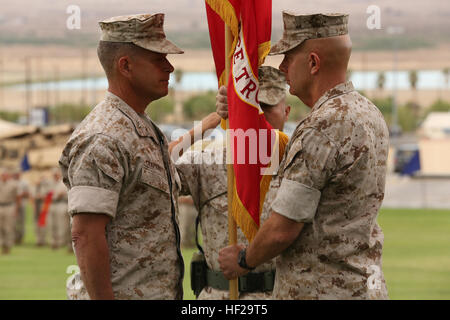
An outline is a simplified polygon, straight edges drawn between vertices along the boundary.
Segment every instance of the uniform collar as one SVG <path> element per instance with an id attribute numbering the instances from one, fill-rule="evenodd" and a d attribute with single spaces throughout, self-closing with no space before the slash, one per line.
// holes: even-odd
<path id="1" fill-rule="evenodd" d="M 149 124 L 153 124 L 152 123 L 149 117 L 145 114 L 141 116 L 133 109 L 126 103 L 120 98 L 111 92 L 107 91 L 105 100 L 110 102 L 112 105 L 116 107 L 130 119 L 135 127 L 136 131 L 139 136 L 145 137 L 149 137 L 153 138 L 155 142 L 159 141 L 155 132 L 153 131 L 157 129 L 155 129 Z"/>
<path id="2" fill-rule="evenodd" d="M 347 81 L 347 82 L 339 84 L 333 88 L 324 93 L 315 104 L 312 109 L 311 112 L 312 112 L 318 109 L 327 101 L 336 97 L 350 92 L 355 90 L 353 85 L 351 81 Z"/>

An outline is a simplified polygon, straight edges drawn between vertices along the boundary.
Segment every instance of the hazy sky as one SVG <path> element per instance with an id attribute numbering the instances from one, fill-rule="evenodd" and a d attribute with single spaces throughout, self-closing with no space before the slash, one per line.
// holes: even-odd
<path id="1" fill-rule="evenodd" d="M 35 34 L 48 33 L 56 33 L 64 31 L 68 15 L 65 11 L 69 5 L 77 5 L 81 8 L 82 31 L 88 33 L 97 32 L 98 28 L 97 22 L 105 18 L 117 15 L 140 13 L 151 13 L 162 12 L 166 13 L 166 26 L 167 30 L 206 29 L 206 20 L 204 4 L 203 0 L 75 0 L 19 0 L 9 1 L 3 0 L 0 12 L 0 32 L 9 32 L 15 30 L 21 32 L 30 30 Z M 273 29 L 282 29 L 281 11 L 287 9 L 301 13 L 334 12 L 344 12 L 350 14 L 350 28 L 357 31 L 365 29 L 367 20 L 370 15 L 365 12 L 371 4 L 380 7 L 382 27 L 384 29 L 390 26 L 397 25 L 403 26 L 408 30 L 437 30 L 444 33 L 450 29 L 450 0 L 402 0 L 398 1 L 384 0 L 273 0 L 272 10 L 273 14 Z"/>

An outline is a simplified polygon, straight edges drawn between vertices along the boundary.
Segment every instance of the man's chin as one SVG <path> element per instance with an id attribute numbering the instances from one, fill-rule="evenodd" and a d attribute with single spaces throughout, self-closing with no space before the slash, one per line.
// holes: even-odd
<path id="1" fill-rule="evenodd" d="M 162 97 L 165 96 L 167 96 L 169 92 L 168 88 L 164 89 L 166 90 L 161 90 L 163 91 L 162 95 L 163 93 Z"/>
<path id="2" fill-rule="evenodd" d="M 163 89 L 156 91 L 158 92 L 153 91 L 151 95 L 152 95 L 152 101 L 154 101 L 164 97 L 167 96 L 169 91 L 168 88 Z"/>
<path id="3" fill-rule="evenodd" d="M 295 92 L 292 86 L 290 86 L 289 89 L 289 93 L 294 96 L 296 96 Z"/>
<path id="4" fill-rule="evenodd" d="M 166 84 L 163 85 L 161 91 L 162 91 L 166 94 L 164 95 L 167 95 L 169 91 L 169 87 L 167 82 Z"/>

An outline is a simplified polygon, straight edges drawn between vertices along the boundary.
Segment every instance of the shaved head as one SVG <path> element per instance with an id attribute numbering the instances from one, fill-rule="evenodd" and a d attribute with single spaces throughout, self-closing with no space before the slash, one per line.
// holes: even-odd
<path id="1" fill-rule="evenodd" d="M 313 39 L 305 41 L 303 50 L 316 53 L 319 57 L 321 61 L 321 69 L 328 74 L 331 72 L 346 72 L 351 54 L 352 48 L 352 44 L 349 34 L 340 36 L 325 38 Z"/>
<path id="2" fill-rule="evenodd" d="M 295 48 L 285 53 L 285 57 L 280 65 L 279 69 L 285 73 L 288 85 L 290 86 L 290 93 L 298 97 L 307 105 L 312 107 L 317 100 L 323 93 L 341 83 L 345 82 L 347 69 L 352 49 L 352 43 L 349 35 L 344 35 L 332 37 L 306 40 Z"/>

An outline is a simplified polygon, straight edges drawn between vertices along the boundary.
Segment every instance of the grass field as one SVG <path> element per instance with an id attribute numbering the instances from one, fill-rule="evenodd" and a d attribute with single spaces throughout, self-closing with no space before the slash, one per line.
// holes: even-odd
<path id="1" fill-rule="evenodd" d="M 428 210 L 393 210 L 385 209 L 380 213 L 379 222 L 385 234 L 385 240 L 383 258 L 383 269 L 387 283 L 390 299 L 450 299 L 450 211 Z M 66 273 L 68 266 L 77 264 L 74 255 L 67 253 L 66 248 L 54 251 L 49 248 L 37 248 L 34 244 L 34 232 L 30 214 L 27 214 L 26 233 L 25 244 L 13 248 L 11 255 L 7 256 L 0 256 L 0 299 L 66 299 L 65 290 L 65 282 L 70 274 Z M 186 249 L 182 251 L 185 258 L 186 270 L 184 282 L 184 299 L 194 299 L 194 295 L 190 289 L 188 264 L 195 249 Z"/>

